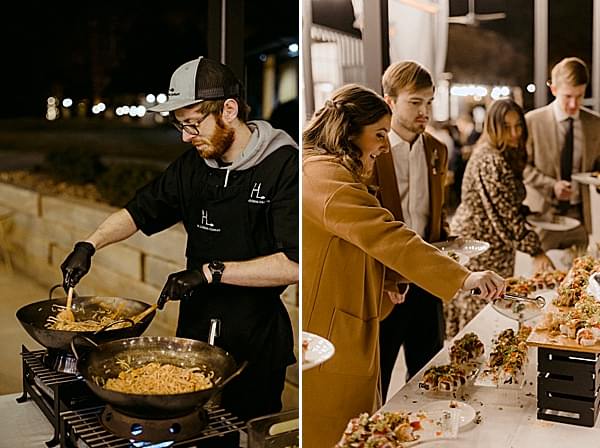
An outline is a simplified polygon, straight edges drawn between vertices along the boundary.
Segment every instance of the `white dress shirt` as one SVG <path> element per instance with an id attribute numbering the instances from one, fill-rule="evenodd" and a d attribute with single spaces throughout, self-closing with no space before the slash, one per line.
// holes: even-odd
<path id="1" fill-rule="evenodd" d="M 428 223 L 430 203 L 429 194 L 429 181 L 427 161 L 424 145 L 423 135 L 419 135 L 417 139 L 412 146 L 401 138 L 393 129 L 389 134 L 389 137 L 400 199 L 403 218 L 406 225 L 424 238 Z"/>
<path id="2" fill-rule="evenodd" d="M 573 120 L 573 127 L 574 137 L 572 173 L 581 173 L 583 149 L 585 145 L 585 136 L 584 136 L 581 122 L 578 111 L 576 115 L 572 116 Z M 561 152 L 565 142 L 568 127 L 567 119 L 570 117 L 562 110 L 558 100 L 553 100 L 552 107 L 554 117 L 557 123 L 557 134 L 559 146 Z M 575 181 L 571 181 L 573 194 L 569 200 L 572 205 L 581 203 L 580 183 Z"/>

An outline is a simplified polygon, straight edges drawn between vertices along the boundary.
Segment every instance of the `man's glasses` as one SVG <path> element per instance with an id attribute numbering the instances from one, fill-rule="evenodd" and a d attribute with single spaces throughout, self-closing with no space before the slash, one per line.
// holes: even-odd
<path id="1" fill-rule="evenodd" d="M 196 123 L 190 124 L 184 124 L 179 121 L 175 118 L 173 114 L 171 116 L 171 122 L 176 129 L 180 132 L 185 132 L 190 135 L 200 135 L 199 127 L 202 123 L 210 114 L 207 113 L 200 119 Z"/>

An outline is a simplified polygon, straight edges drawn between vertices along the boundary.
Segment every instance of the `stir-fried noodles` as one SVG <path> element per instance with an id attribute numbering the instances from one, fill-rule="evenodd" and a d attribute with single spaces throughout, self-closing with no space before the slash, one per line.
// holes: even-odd
<path id="1" fill-rule="evenodd" d="M 124 361 L 117 361 L 125 370 L 121 371 L 117 378 L 110 378 L 103 384 L 98 384 L 106 389 L 120 392 L 133 394 L 166 395 L 193 392 L 213 387 L 218 379 L 213 382 L 214 372 L 204 370 L 198 367 L 190 368 L 184 368 L 169 364 L 163 364 L 156 362 L 151 362 L 141 367 L 132 368 Z M 100 383 L 97 377 L 95 382 Z"/>
<path id="2" fill-rule="evenodd" d="M 93 313 L 90 319 L 78 321 L 73 321 L 61 318 L 60 313 L 54 316 L 48 316 L 45 327 L 53 330 L 76 331 L 82 332 L 85 331 L 97 331 L 112 323 L 122 319 L 120 315 L 122 305 L 115 309 L 108 308 L 107 305 L 101 304 L 99 305 L 105 309 L 99 309 Z M 111 330 L 128 327 L 133 324 L 128 321 L 122 321 L 106 329 Z M 64 307 L 55 307 L 59 309 L 64 309 Z"/>

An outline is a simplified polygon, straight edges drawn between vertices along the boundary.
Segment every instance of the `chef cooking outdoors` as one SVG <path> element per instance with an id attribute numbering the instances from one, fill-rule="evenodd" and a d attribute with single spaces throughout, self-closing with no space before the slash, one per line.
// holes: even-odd
<path id="1" fill-rule="evenodd" d="M 172 300 L 181 300 L 176 336 L 207 341 L 211 319 L 221 319 L 221 330 L 217 345 L 232 354 L 238 363 L 246 360 L 250 362 L 240 377 L 229 384 L 223 391 L 222 406 L 244 420 L 280 411 L 287 366 L 294 363 L 292 325 L 280 297 L 285 287 L 298 281 L 298 147 L 289 135 L 264 121 L 247 121 L 249 109 L 244 100 L 244 88 L 230 68 L 216 61 L 201 57 L 181 65 L 171 76 L 168 101 L 149 110 L 156 112 L 169 112 L 172 123 L 182 134 L 182 141 L 194 145 L 172 163 L 159 177 L 140 189 L 124 208 L 112 214 L 86 239 L 78 242 L 61 266 L 65 290 L 75 286 L 89 270 L 94 253 L 105 246 L 124 240 L 140 230 L 148 236 L 166 229 L 181 221 L 187 232 L 187 269 L 170 274 L 157 301 L 160 310 Z"/>

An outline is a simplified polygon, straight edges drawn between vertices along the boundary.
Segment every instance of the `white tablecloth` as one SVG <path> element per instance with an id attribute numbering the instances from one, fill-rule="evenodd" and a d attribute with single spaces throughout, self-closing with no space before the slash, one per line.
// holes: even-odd
<path id="1" fill-rule="evenodd" d="M 539 447 L 582 448 L 600 447 L 600 418 L 594 428 L 589 428 L 568 424 L 556 423 L 544 420 L 538 420 L 536 416 L 537 408 L 536 401 L 537 349 L 529 348 L 529 362 L 526 372 L 526 382 L 522 389 L 499 389 L 492 387 L 470 386 L 460 393 L 458 399 L 463 399 L 481 414 L 481 423 L 471 424 L 460 431 L 458 439 L 421 443 L 418 447 L 503 448 L 535 448 Z M 438 400 L 452 398 L 439 393 L 435 394 L 418 388 L 418 383 L 425 369 L 432 365 L 445 364 L 449 362 L 448 350 L 444 349 L 388 401 L 382 409 L 387 411 L 402 410 L 417 411 L 428 403 Z M 501 315 L 489 305 L 456 336 L 460 338 L 464 333 L 473 331 L 478 334 L 485 345 L 486 355 L 490 355 L 491 339 L 505 328 L 517 329 L 518 323 Z"/>
<path id="2" fill-rule="evenodd" d="M 24 403 L 17 403 L 15 399 L 22 394 L 18 394 L 0 395 L 0 448 L 45 448 L 44 442 L 49 441 L 53 436 L 54 431 L 52 426 L 42 412 L 31 399 Z"/>

